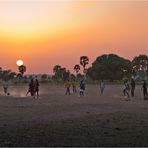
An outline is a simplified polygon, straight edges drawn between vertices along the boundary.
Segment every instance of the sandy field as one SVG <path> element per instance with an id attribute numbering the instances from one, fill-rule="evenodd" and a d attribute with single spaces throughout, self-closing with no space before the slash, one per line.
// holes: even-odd
<path id="1" fill-rule="evenodd" d="M 65 146 L 76 146 L 74 147 L 83 146 L 83 147 L 90 146 L 139 146 L 148 146 L 148 101 L 144 100 L 143 99 L 142 93 L 140 85 L 136 87 L 135 98 L 133 98 L 129 101 L 123 97 L 121 85 L 110 85 L 106 86 L 105 93 L 103 96 L 100 95 L 98 85 L 87 85 L 85 96 L 80 98 L 77 93 L 69 96 L 64 96 L 65 90 L 63 86 L 47 85 L 40 85 L 40 99 L 34 99 L 31 97 L 24 97 L 27 90 L 27 86 L 11 86 L 9 89 L 11 96 L 4 96 L 2 93 L 2 87 L 0 87 L 0 146 L 12 146 L 17 147 L 30 146 L 34 147 L 41 146 L 43 147 L 48 146 L 52 147 L 56 146 L 60 147 Z"/>

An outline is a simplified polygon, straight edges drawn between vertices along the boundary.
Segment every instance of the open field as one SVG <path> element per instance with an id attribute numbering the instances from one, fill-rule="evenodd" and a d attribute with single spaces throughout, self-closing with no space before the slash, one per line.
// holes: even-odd
<path id="1" fill-rule="evenodd" d="M 41 95 L 39 99 L 34 99 L 31 97 L 24 97 L 27 90 L 27 86 L 16 86 L 16 88 L 13 86 L 10 87 L 11 96 L 3 96 L 1 90 L 0 103 L 0 146 L 62 146 L 148 146 L 148 101 L 143 100 L 142 92 L 139 85 L 137 86 L 135 95 L 137 96 L 130 101 L 126 101 L 126 98 L 123 97 L 121 85 L 112 85 L 106 86 L 105 94 L 102 97 L 99 93 L 98 86 L 96 85 L 88 85 L 87 87 L 85 96 L 81 98 L 78 97 L 78 94 L 73 94 L 69 96 L 64 95 L 65 91 L 64 87 L 59 85 L 60 86 L 50 85 L 52 86 L 45 85 L 41 85 Z"/>

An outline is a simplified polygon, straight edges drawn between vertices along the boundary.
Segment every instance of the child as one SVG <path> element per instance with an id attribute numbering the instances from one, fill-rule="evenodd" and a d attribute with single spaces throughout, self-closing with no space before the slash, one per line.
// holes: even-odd
<path id="1" fill-rule="evenodd" d="M 66 91 L 65 94 L 66 96 L 67 94 L 71 95 L 70 90 L 71 85 L 69 81 L 69 79 L 65 84 Z"/>
<path id="2" fill-rule="evenodd" d="M 129 94 L 130 88 L 128 81 L 128 80 L 124 82 L 124 87 L 123 92 L 125 97 L 127 94 L 128 99 L 130 96 Z"/>
<path id="3" fill-rule="evenodd" d="M 39 98 L 39 82 L 37 78 L 36 79 L 34 84 L 34 88 L 35 96 L 37 93 L 37 98 Z"/>
<path id="4" fill-rule="evenodd" d="M 147 86 L 147 84 L 145 80 L 144 79 L 142 87 L 143 91 L 144 100 L 148 99 Z"/>
<path id="5" fill-rule="evenodd" d="M 73 93 L 76 93 L 77 91 L 76 86 L 76 82 L 74 80 L 72 83 L 73 91 Z"/>
<path id="6" fill-rule="evenodd" d="M 34 96 L 34 92 L 35 88 L 34 86 L 34 82 L 33 78 L 32 78 L 29 84 L 29 88 L 26 94 L 26 97 L 30 92 L 31 96 L 35 97 Z"/>
<path id="7" fill-rule="evenodd" d="M 103 95 L 104 89 L 105 88 L 105 84 L 103 80 L 101 80 L 100 85 L 100 89 L 101 95 Z"/>
<path id="8" fill-rule="evenodd" d="M 134 97 L 135 86 L 135 82 L 134 78 L 131 78 L 131 96 Z"/>
<path id="9" fill-rule="evenodd" d="M 84 80 L 83 79 L 80 83 L 80 97 L 83 96 L 84 96 L 85 86 Z"/>
<path id="10" fill-rule="evenodd" d="M 3 84 L 4 93 L 5 95 L 10 94 L 6 91 L 8 91 L 8 81 L 4 80 L 2 84 Z"/>

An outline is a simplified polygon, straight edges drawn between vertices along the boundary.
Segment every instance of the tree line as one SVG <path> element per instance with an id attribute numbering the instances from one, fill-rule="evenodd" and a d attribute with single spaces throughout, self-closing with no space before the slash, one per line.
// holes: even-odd
<path id="1" fill-rule="evenodd" d="M 131 61 L 129 60 L 114 54 L 105 54 L 95 58 L 97 59 L 93 62 L 91 67 L 89 68 L 88 69 L 88 75 L 91 79 L 96 80 L 103 79 L 112 81 L 115 80 L 121 80 L 124 78 L 129 78 L 133 77 L 136 79 L 142 80 L 143 79 L 147 79 L 148 77 L 148 56 L 146 55 L 141 55 L 134 57 Z"/>
<path id="2" fill-rule="evenodd" d="M 133 76 L 136 79 L 142 80 L 143 79 L 147 79 L 148 77 L 148 56 L 146 55 L 140 55 L 135 57 L 131 60 L 121 57 L 115 54 L 104 54 L 102 55 L 97 57 L 95 61 L 92 63 L 91 67 L 87 67 L 89 63 L 89 57 L 87 56 L 81 56 L 78 63 L 73 66 L 73 72 L 69 72 L 71 71 L 66 68 L 59 65 L 55 65 L 53 68 L 53 73 L 52 80 L 55 81 L 66 81 L 67 79 L 76 80 L 82 79 L 86 76 L 88 80 L 100 80 L 102 79 L 112 81 L 117 80 L 121 80 L 124 78 L 129 78 Z M 0 67 L 0 79 L 10 80 L 16 78 L 21 78 L 22 74 L 27 71 L 26 70 L 26 66 L 22 65 L 24 66 L 18 67 L 18 73 L 14 72 L 10 70 L 4 70 Z M 47 80 L 47 74 L 43 74 L 41 79 Z M 83 73 L 79 72 L 83 70 Z"/>
<path id="3" fill-rule="evenodd" d="M 95 61 L 93 62 L 91 67 L 86 68 L 86 67 L 89 63 L 89 58 L 86 56 L 81 56 L 80 59 L 80 63 L 75 65 L 74 64 L 73 70 L 74 70 L 76 74 L 75 75 L 65 68 L 58 65 L 54 66 L 53 71 L 54 72 L 53 79 L 59 80 L 60 79 L 64 81 L 68 79 L 70 79 L 83 78 L 85 74 L 87 78 L 91 80 L 100 80 L 102 79 L 112 81 L 117 80 L 121 80 L 125 78 L 129 78 L 133 77 L 138 80 L 147 79 L 148 77 L 148 56 L 146 55 L 140 55 L 135 57 L 131 60 L 121 57 L 115 54 L 104 54 L 102 55 L 97 57 Z M 81 68 L 82 65 L 83 73 L 84 74 L 79 73 Z"/>

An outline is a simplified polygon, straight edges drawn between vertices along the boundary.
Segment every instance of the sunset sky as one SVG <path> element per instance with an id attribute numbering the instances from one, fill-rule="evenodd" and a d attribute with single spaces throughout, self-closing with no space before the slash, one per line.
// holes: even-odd
<path id="1" fill-rule="evenodd" d="M 141 54 L 148 54 L 148 2 L 138 2 L 134 1 L 130 2 L 126 1 L 114 1 L 76 0 L 52 0 L 54 1 L 46 0 L 47 1 L 41 0 L 1 0 L 0 3 L 0 66 L 6 69 L 12 69 L 13 71 L 17 71 L 16 61 L 21 58 L 27 67 L 27 73 L 52 73 L 53 66 L 57 64 L 66 67 L 72 71 L 74 65 L 79 63 L 79 56 L 84 55 L 89 56 L 91 64 L 95 60 L 97 56 L 107 53 L 114 53 L 127 58 L 131 59 L 135 56 Z"/>

